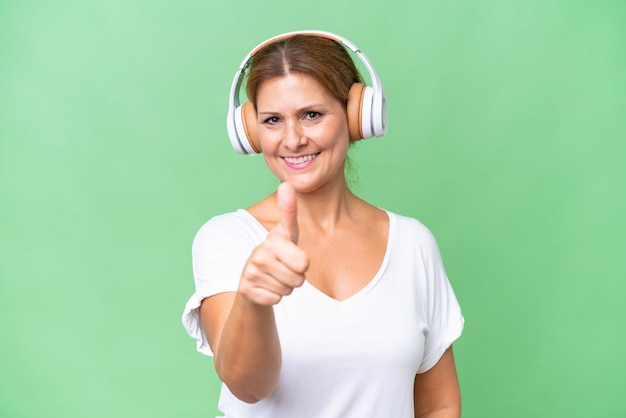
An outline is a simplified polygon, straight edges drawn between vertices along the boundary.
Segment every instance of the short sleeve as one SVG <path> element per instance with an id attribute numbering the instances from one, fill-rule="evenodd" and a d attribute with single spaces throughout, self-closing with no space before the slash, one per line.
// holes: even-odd
<path id="1" fill-rule="evenodd" d="M 197 350 L 206 355 L 213 355 L 210 348 L 200 322 L 199 308 L 203 300 L 207 297 L 226 292 L 233 292 L 237 290 L 240 276 L 246 261 L 253 249 L 265 239 L 267 233 L 245 210 L 218 216 L 210 220 L 201 227 L 193 240 L 192 249 L 192 261 L 195 290 L 192 296 L 187 301 L 182 317 L 182 323 L 187 333 L 196 340 Z"/>
<path id="2" fill-rule="evenodd" d="M 433 235 L 429 231 L 421 249 L 421 256 L 423 263 L 426 280 L 423 292 L 423 313 L 426 317 L 427 327 L 425 338 L 425 347 L 423 360 L 418 369 L 417 373 L 423 373 L 431 369 L 439 360 L 443 354 L 462 333 L 464 326 L 464 318 L 459 304 L 450 282 L 446 274 L 438 246 Z"/>

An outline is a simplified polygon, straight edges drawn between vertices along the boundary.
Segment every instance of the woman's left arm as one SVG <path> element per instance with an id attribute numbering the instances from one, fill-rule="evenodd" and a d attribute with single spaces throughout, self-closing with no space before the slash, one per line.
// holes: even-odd
<path id="1" fill-rule="evenodd" d="M 426 372 L 421 374 L 416 374 L 414 385 L 414 398 L 415 418 L 459 418 L 461 415 L 461 399 L 460 390 L 452 348 L 453 347 L 449 347 L 435 366 Z"/>

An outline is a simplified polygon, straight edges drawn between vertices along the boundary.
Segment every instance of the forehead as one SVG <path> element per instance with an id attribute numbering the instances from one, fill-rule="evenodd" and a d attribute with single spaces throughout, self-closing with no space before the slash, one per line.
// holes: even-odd
<path id="1" fill-rule="evenodd" d="M 320 100 L 328 100 L 332 97 L 319 82 L 309 75 L 301 73 L 291 73 L 284 76 L 280 76 L 271 78 L 262 82 L 259 86 L 257 94 L 257 107 L 263 106 L 267 104 L 277 101 L 283 102 L 290 99 L 319 101 Z"/>

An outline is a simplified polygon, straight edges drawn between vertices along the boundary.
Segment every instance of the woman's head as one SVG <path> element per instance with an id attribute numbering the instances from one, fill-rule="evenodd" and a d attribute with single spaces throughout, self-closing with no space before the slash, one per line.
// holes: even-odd
<path id="1" fill-rule="evenodd" d="M 301 73 L 310 76 L 323 86 L 329 93 L 346 106 L 348 99 L 350 88 L 354 83 L 361 83 L 361 78 L 355 65 L 348 53 L 342 45 L 335 41 L 327 38 L 313 35 L 296 35 L 273 42 L 259 50 L 255 55 L 252 61 L 247 80 L 247 95 L 250 102 L 256 107 L 258 90 L 260 86 L 264 81 L 277 77 L 285 76 L 292 73 Z"/>
<path id="2" fill-rule="evenodd" d="M 360 117 L 346 117 L 354 105 L 360 105 L 360 101 L 354 99 L 356 93 L 362 92 L 361 76 L 347 51 L 338 41 L 321 36 L 300 34 L 277 40 L 264 46 L 254 53 L 248 73 L 247 85 L 248 105 L 255 107 L 242 113 L 246 115 L 246 126 L 255 128 L 249 138 L 256 138 L 255 150 L 262 152 L 269 168 L 282 181 L 288 181 L 300 192 L 308 192 L 333 184 L 345 184 L 344 167 L 351 138 L 357 138 L 349 128 L 351 119 L 360 122 Z"/>

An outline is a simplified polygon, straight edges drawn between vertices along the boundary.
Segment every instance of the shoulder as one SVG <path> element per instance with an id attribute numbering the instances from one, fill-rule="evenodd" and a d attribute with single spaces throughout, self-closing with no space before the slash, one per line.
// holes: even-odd
<path id="1" fill-rule="evenodd" d="M 388 213 L 390 220 L 390 238 L 389 242 L 394 251 L 401 253 L 408 257 L 416 257 L 422 260 L 439 260 L 441 256 L 438 244 L 436 238 L 429 228 L 418 219 L 389 212 Z"/>
<path id="2" fill-rule="evenodd" d="M 268 231 L 272 229 L 279 221 L 277 205 L 276 193 L 272 193 L 272 194 L 251 206 L 247 208 L 245 212 L 252 217 Z"/>
<path id="3" fill-rule="evenodd" d="M 262 241 L 267 236 L 267 231 L 250 213 L 242 209 L 236 210 L 238 211 L 221 214 L 213 217 L 203 224 L 198 231 L 194 239 L 194 246 L 201 245 L 211 242 L 233 242 L 240 241 L 254 243 Z"/>
<path id="4" fill-rule="evenodd" d="M 389 217 L 391 228 L 395 234 L 396 237 L 400 239 L 410 239 L 418 241 L 420 243 L 430 245 L 436 244 L 435 238 L 430 229 L 419 220 L 415 218 L 402 215 L 388 211 L 386 211 Z"/>

